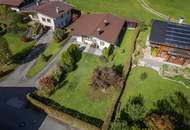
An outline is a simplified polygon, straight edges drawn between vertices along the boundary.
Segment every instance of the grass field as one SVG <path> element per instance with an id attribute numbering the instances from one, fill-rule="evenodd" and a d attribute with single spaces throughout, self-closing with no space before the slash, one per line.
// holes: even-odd
<path id="1" fill-rule="evenodd" d="M 7 33 L 8 34 L 6 34 L 3 36 L 7 41 L 9 45 L 9 47 L 13 55 L 19 52 L 25 48 L 28 48 L 26 47 L 31 46 L 31 44 L 34 44 L 34 40 L 33 42 L 22 42 L 19 36 L 17 35 L 15 35 Z"/>
<path id="2" fill-rule="evenodd" d="M 26 76 L 29 78 L 31 78 L 37 74 L 46 64 L 47 62 L 41 57 L 43 56 L 39 56 L 36 62 L 28 72 Z M 56 42 L 51 42 L 53 43 L 50 43 L 48 47 L 43 53 L 45 56 L 49 56 L 52 55 L 52 56 L 57 53 L 60 48 L 61 44 L 60 44 Z"/>
<path id="3" fill-rule="evenodd" d="M 126 59 L 130 58 L 131 56 L 131 54 L 133 51 L 134 46 L 135 42 L 134 42 L 137 36 L 137 35 L 136 31 L 138 30 L 127 30 L 125 34 L 121 44 L 120 47 L 116 49 L 116 55 L 113 61 L 113 64 L 119 65 L 120 64 L 125 64 Z M 124 52 L 121 51 L 125 50 L 124 51 Z"/>
<path id="4" fill-rule="evenodd" d="M 189 9 L 190 4 L 190 0 L 146 0 L 149 5 L 156 10 L 167 15 L 171 17 L 173 17 L 177 19 L 181 16 L 183 16 L 185 18 L 185 22 L 190 23 L 190 16 L 188 12 L 190 12 L 190 7 Z"/>
<path id="5" fill-rule="evenodd" d="M 133 69 L 132 70 L 129 75 L 127 82 L 125 91 L 124 92 L 121 100 L 122 104 L 121 105 L 121 109 L 125 105 L 130 96 L 135 96 L 139 94 L 142 94 L 144 98 L 145 102 L 145 106 L 147 110 L 151 108 L 153 106 L 153 102 L 158 101 L 156 100 L 161 99 L 172 94 L 177 91 L 179 91 L 183 92 L 186 96 L 190 97 L 190 89 L 188 89 L 184 86 L 181 84 L 165 79 L 164 79 L 155 71 L 149 68 L 143 67 L 137 67 Z M 145 80 L 141 80 L 140 77 L 140 75 L 144 72 L 145 72 L 149 75 L 148 76 Z"/>
<path id="6" fill-rule="evenodd" d="M 141 6 L 137 0 L 66 0 L 66 2 L 68 2 L 74 5 L 79 9 L 80 9 L 84 12 L 107 12 L 111 13 L 115 15 L 121 16 L 124 18 L 135 19 L 141 21 L 145 21 L 149 23 L 150 23 L 151 19 L 156 18 L 158 19 L 158 17 L 148 12 L 142 7 Z"/>
<path id="7" fill-rule="evenodd" d="M 89 84 L 90 84 L 91 78 L 93 72 L 96 67 L 104 65 L 105 64 L 100 61 L 99 57 L 92 55 L 83 53 L 83 54 L 82 58 L 78 64 L 78 67 L 74 72 L 70 73 L 66 79 L 66 83 L 63 86 L 63 87 L 56 91 L 50 98 L 54 100 L 60 104 L 66 107 L 71 108 L 87 115 L 102 119 L 103 121 L 107 116 L 105 115 L 109 114 L 109 110 L 111 109 L 114 104 L 114 102 L 118 96 L 118 95 L 120 91 L 116 89 L 109 89 L 105 95 L 100 92 L 93 91 Z M 101 96 L 97 96 L 98 94 L 102 94 Z"/>

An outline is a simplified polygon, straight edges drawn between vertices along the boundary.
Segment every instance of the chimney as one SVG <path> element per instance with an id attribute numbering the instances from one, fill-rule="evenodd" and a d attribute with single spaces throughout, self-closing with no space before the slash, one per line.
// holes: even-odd
<path id="1" fill-rule="evenodd" d="M 104 32 L 101 28 L 97 28 L 97 31 L 99 35 Z"/>
<path id="2" fill-rule="evenodd" d="M 107 21 L 105 18 L 104 22 L 105 26 L 109 25 L 108 19 Z"/>
<path id="3" fill-rule="evenodd" d="M 56 7 L 56 13 L 58 14 L 60 12 L 60 8 L 58 7 Z"/>
<path id="4" fill-rule="evenodd" d="M 39 0 L 36 0 L 36 5 L 39 6 L 40 2 Z"/>
<path id="5" fill-rule="evenodd" d="M 182 18 L 181 16 L 178 22 L 180 24 L 182 24 L 184 20 L 183 16 Z"/>

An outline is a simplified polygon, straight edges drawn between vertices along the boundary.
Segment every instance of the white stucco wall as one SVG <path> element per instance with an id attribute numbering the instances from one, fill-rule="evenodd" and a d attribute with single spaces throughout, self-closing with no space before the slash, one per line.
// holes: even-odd
<path id="1" fill-rule="evenodd" d="M 91 37 L 91 39 L 90 40 L 86 39 L 85 40 L 81 37 L 83 36 L 75 36 L 72 38 L 75 38 L 77 42 L 81 43 L 85 43 L 84 42 L 89 44 L 90 45 L 94 43 L 95 42 L 99 47 L 99 49 L 103 50 L 106 46 L 108 48 L 110 45 L 111 44 L 107 42 L 95 37 Z M 102 43 L 104 44 L 101 44 Z"/>
<path id="2" fill-rule="evenodd" d="M 38 13 L 37 12 L 37 16 L 39 20 L 39 21 L 42 25 L 50 27 L 54 30 L 55 28 L 54 24 L 53 20 L 54 22 L 53 18 L 51 18 L 42 14 Z M 50 21 L 49 23 L 47 20 L 48 18 Z M 46 21 L 43 21 L 43 17 L 45 20 Z"/>
<path id="3" fill-rule="evenodd" d="M 20 9 L 16 7 L 10 7 L 11 10 L 18 12 L 20 11 Z"/>
<path id="4" fill-rule="evenodd" d="M 61 16 L 55 19 L 56 18 L 52 18 L 47 16 L 40 13 L 38 13 L 36 14 L 38 18 L 38 20 L 41 24 L 45 26 L 47 26 L 54 30 L 55 30 L 56 27 L 64 27 L 68 25 L 70 23 L 71 19 L 71 13 L 70 11 L 65 13 L 64 12 L 63 16 Z M 36 21 L 37 21 L 37 19 L 35 19 L 30 16 L 31 18 L 32 19 Z M 51 22 L 48 22 L 48 18 L 50 21 Z M 44 17 L 45 21 L 43 19 Z"/>

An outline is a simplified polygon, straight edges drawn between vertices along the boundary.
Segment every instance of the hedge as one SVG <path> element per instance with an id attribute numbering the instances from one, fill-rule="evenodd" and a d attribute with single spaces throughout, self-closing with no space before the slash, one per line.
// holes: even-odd
<path id="1" fill-rule="evenodd" d="M 62 106 L 59 104 L 50 99 L 36 95 L 36 93 L 30 93 L 29 96 L 35 99 L 48 106 L 49 106 L 54 109 L 60 111 L 69 115 L 73 117 L 81 120 L 97 127 L 97 128 L 101 128 L 104 122 L 103 120 L 93 117 L 87 115 L 79 112 L 75 110 Z"/>

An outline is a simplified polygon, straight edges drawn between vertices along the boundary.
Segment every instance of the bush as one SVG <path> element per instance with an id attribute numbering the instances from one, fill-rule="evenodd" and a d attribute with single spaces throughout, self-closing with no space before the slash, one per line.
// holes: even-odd
<path id="1" fill-rule="evenodd" d="M 0 24 L 0 36 L 4 35 L 5 34 L 7 30 L 7 26 L 5 24 L 1 23 Z"/>
<path id="2" fill-rule="evenodd" d="M 68 51 L 63 52 L 61 56 L 61 65 L 63 69 L 67 72 L 70 72 L 74 70 L 75 64 L 78 63 L 76 62 L 80 60 L 81 56 L 81 51 L 80 51 L 78 46 L 74 44 L 73 44 L 66 50 Z"/>
<path id="3" fill-rule="evenodd" d="M 112 68 L 104 67 L 102 68 L 96 68 L 93 73 L 93 75 L 91 81 L 91 86 L 95 88 L 101 88 L 103 91 L 104 92 L 107 88 L 112 87 L 123 87 L 124 80 L 122 76 Z"/>
<path id="4" fill-rule="evenodd" d="M 9 45 L 7 41 L 6 40 L 6 39 L 0 37 L 0 63 L 3 64 L 7 64 L 10 60 L 11 55 L 12 57 L 11 50 L 9 49 Z"/>
<path id="5" fill-rule="evenodd" d="M 51 95 L 51 94 L 54 90 L 55 89 L 53 77 L 51 76 L 43 76 L 45 77 L 41 77 L 38 81 L 37 93 L 38 95 L 46 97 Z"/>
<path id="6" fill-rule="evenodd" d="M 43 32 L 43 26 L 39 23 L 34 23 L 34 25 L 32 27 L 32 35 L 35 35 L 33 36 L 40 34 L 38 33 Z"/>
<path id="7" fill-rule="evenodd" d="M 105 50 L 102 51 L 102 56 L 103 56 L 107 59 L 109 59 L 109 55 L 110 56 L 112 52 L 113 46 L 110 45 L 107 49 L 107 47 L 103 49 Z"/>
<path id="8" fill-rule="evenodd" d="M 54 32 L 54 39 L 56 42 L 60 42 L 68 37 L 69 32 L 68 32 L 64 29 L 56 29 Z"/>
<path id="9" fill-rule="evenodd" d="M 49 106 L 55 110 L 57 110 L 61 112 L 65 113 L 71 116 L 81 120 L 88 123 L 93 125 L 99 128 L 101 128 L 101 126 L 102 126 L 104 122 L 100 119 L 89 116 L 85 114 L 84 114 L 72 109 L 64 107 L 50 99 L 43 97 L 41 97 L 35 94 L 36 93 L 31 93 L 29 96 L 35 99 L 48 106 Z"/>
<path id="10" fill-rule="evenodd" d="M 142 80 L 145 80 L 148 76 L 149 75 L 145 72 L 143 72 L 140 76 L 141 81 Z"/>

